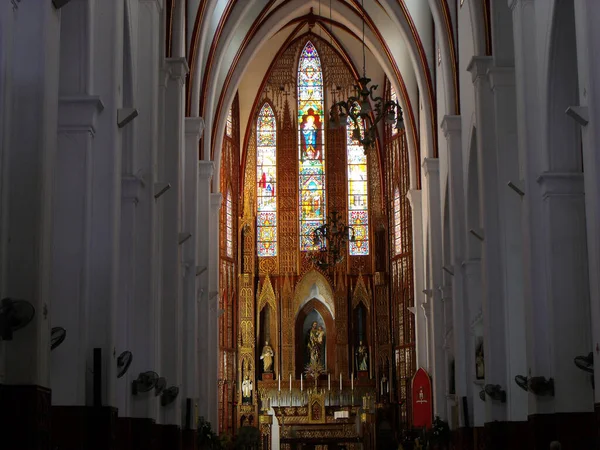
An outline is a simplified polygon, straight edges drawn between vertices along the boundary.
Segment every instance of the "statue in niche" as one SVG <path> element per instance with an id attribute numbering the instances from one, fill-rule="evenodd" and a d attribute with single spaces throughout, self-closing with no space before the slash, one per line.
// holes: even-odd
<path id="1" fill-rule="evenodd" d="M 322 326 L 319 326 L 317 322 L 313 322 L 313 323 L 309 333 L 308 347 L 310 358 L 310 364 L 312 365 L 321 363 L 321 357 L 323 353 L 323 341 L 325 336 L 325 332 Z"/>
<path id="2" fill-rule="evenodd" d="M 252 400 L 252 394 L 253 384 L 248 374 L 246 374 L 243 382 L 242 383 L 242 396 L 243 404 L 251 404 Z"/>
<path id="3" fill-rule="evenodd" d="M 272 348 L 266 340 L 260 358 L 263 362 L 263 373 L 269 373 L 273 371 L 273 362 L 274 352 Z"/>
<path id="4" fill-rule="evenodd" d="M 485 378 L 485 368 L 484 355 L 483 342 L 482 340 L 476 351 L 475 363 L 476 367 L 476 379 L 481 380 Z"/>
<path id="5" fill-rule="evenodd" d="M 368 348 L 364 345 L 362 340 L 361 340 L 357 349 L 356 354 L 357 361 L 356 362 L 359 371 L 363 372 L 368 370 Z"/>

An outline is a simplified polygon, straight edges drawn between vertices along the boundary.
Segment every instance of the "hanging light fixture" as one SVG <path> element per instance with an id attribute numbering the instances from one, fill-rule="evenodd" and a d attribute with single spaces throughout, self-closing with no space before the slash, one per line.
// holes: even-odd
<path id="1" fill-rule="evenodd" d="M 404 128 L 402 110 L 398 102 L 390 100 L 386 101 L 380 96 L 375 96 L 378 85 L 369 86 L 371 79 L 366 76 L 366 69 L 364 0 L 362 0 L 362 39 L 363 61 L 363 75 L 358 81 L 358 85 L 354 86 L 356 92 L 346 100 L 335 102 L 330 109 L 329 123 L 331 130 L 348 126 L 348 118 L 352 121 L 352 137 L 361 144 L 366 152 L 375 145 L 377 124 L 382 120 L 391 125 L 394 125 L 399 130 Z M 365 131 L 360 131 L 362 123 Z M 370 106 L 372 101 L 374 109 Z"/>
<path id="2" fill-rule="evenodd" d="M 353 228 L 348 226 L 343 223 L 341 214 L 336 211 L 332 211 L 328 216 L 326 222 L 313 231 L 313 242 L 315 250 L 310 252 L 310 258 L 314 264 L 322 270 L 326 270 L 335 266 L 343 261 L 345 256 L 345 246 L 348 241 L 355 242 L 355 233 Z"/>

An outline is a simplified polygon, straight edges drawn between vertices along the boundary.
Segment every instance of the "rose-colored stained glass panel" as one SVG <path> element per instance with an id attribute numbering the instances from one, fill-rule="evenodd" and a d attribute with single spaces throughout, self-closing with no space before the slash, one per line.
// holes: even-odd
<path id="1" fill-rule="evenodd" d="M 368 234 L 368 190 L 367 159 L 363 147 L 358 140 L 353 138 L 354 123 L 349 117 L 346 128 L 347 167 L 348 185 L 348 225 L 354 229 L 356 241 L 349 244 L 349 252 L 351 256 L 362 255 L 368 255 L 369 251 Z M 359 122 L 361 137 L 364 133 L 362 122 Z"/>

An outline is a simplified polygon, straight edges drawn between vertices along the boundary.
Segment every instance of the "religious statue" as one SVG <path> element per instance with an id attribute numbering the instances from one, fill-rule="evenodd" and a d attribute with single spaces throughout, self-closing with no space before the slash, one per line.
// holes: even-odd
<path id="1" fill-rule="evenodd" d="M 325 332 L 322 326 L 319 326 L 315 320 L 312 325 L 311 329 L 309 333 L 308 347 L 310 358 L 310 364 L 312 365 L 321 363 L 321 359 L 323 352 L 322 346 Z"/>
<path id="2" fill-rule="evenodd" d="M 483 348 L 483 343 L 482 341 L 476 352 L 476 357 L 475 361 L 476 369 L 476 379 L 484 379 L 485 377 L 485 368 Z"/>
<path id="3" fill-rule="evenodd" d="M 263 370 L 266 374 L 272 372 L 274 352 L 272 348 L 266 340 L 264 345 L 260 359 L 263 360 Z"/>
<path id="4" fill-rule="evenodd" d="M 380 381 L 380 395 L 383 396 L 389 392 L 388 381 L 388 380 L 385 374 L 384 373 Z"/>
<path id="5" fill-rule="evenodd" d="M 360 340 L 358 348 L 356 354 L 358 371 L 368 371 L 368 351 L 366 346 L 364 345 L 362 340 Z"/>
<path id="6" fill-rule="evenodd" d="M 245 377 L 244 381 L 242 383 L 242 393 L 243 403 L 251 403 L 253 384 L 251 380 L 250 379 L 248 374 L 246 374 Z"/>

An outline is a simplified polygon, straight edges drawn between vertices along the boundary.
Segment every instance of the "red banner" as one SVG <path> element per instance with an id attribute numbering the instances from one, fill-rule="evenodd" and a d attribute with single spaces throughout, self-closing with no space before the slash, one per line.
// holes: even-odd
<path id="1" fill-rule="evenodd" d="M 432 389 L 430 377 L 424 369 L 420 368 L 416 373 L 412 381 L 412 399 L 413 421 L 413 427 L 420 428 L 424 427 L 428 429 L 432 426 L 433 413 L 432 396 Z"/>

